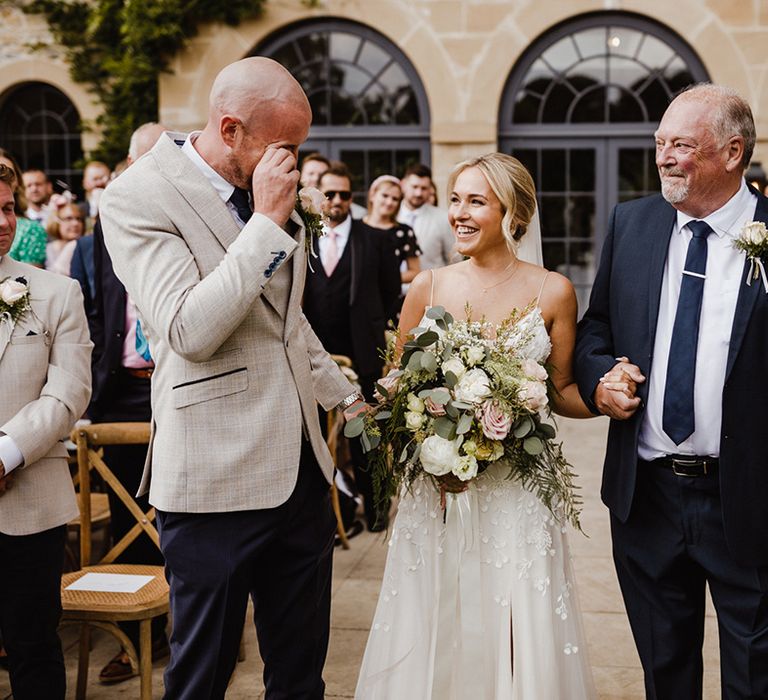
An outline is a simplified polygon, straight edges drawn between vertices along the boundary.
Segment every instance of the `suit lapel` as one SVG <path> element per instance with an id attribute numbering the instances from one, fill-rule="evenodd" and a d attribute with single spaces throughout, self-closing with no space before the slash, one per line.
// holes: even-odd
<path id="1" fill-rule="evenodd" d="M 738 296 L 731 334 L 726 370 L 726 382 L 730 374 L 742 344 L 748 323 L 755 305 L 760 293 L 765 293 L 760 279 L 752 281 L 751 285 L 747 285 L 750 268 L 749 258 L 746 258 L 742 274 L 742 282 Z M 768 199 L 756 192 L 758 198 L 755 216 L 755 220 L 768 224 Z"/>
<path id="2" fill-rule="evenodd" d="M 359 290 L 362 271 L 363 253 L 363 248 L 364 242 L 353 219 L 350 231 L 350 237 L 348 243 L 350 247 L 351 280 L 350 283 L 350 306 L 354 305 Z"/>
<path id="3" fill-rule="evenodd" d="M 668 252 L 670 239 L 676 219 L 676 209 L 664 202 L 650 220 L 647 227 L 650 235 L 645 237 L 649 245 L 649 258 L 648 325 L 649 349 L 654 347 L 664 270 Z"/>
<path id="4" fill-rule="evenodd" d="M 13 326 L 9 323 L 5 321 L 0 321 L 0 362 L 1 362 L 11 338 L 13 331 Z M 15 262 L 6 255 L 0 261 L 0 281 L 7 277 L 16 277 L 22 275 L 24 271 L 14 270 Z"/>
<path id="5" fill-rule="evenodd" d="M 226 205 L 205 176 L 181 150 L 174 140 L 173 135 L 163 135 L 152 150 L 158 164 L 158 168 L 168 176 L 171 183 L 200 217 L 225 250 L 237 237 L 239 229 Z"/>
<path id="6" fill-rule="evenodd" d="M 293 255 L 292 282 L 288 306 L 286 313 L 285 334 L 287 338 L 301 312 L 301 298 L 303 294 L 306 271 L 306 254 L 305 236 L 308 235 L 299 214 L 294 210 L 291 214 L 288 223 L 289 234 L 293 235 L 298 243 Z M 318 257 L 315 264 L 320 264 Z M 314 241 L 310 242 L 314 245 Z"/>

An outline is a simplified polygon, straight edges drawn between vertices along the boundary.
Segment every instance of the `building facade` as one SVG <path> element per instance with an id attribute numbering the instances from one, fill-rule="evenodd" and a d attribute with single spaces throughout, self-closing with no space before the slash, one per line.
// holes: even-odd
<path id="1" fill-rule="evenodd" d="M 412 161 L 431 164 L 441 197 L 451 165 L 466 157 L 498 149 L 517 155 L 530 168 L 538 187 L 547 266 L 569 275 L 585 300 L 612 205 L 659 189 L 653 161 L 652 134 L 671 95 L 689 83 L 706 80 L 734 87 L 751 102 L 759 129 L 755 159 L 768 158 L 768 0 L 452 0 L 318 0 L 311 8 L 299 0 L 268 0 L 263 17 L 234 27 L 208 24 L 173 61 L 171 74 L 161 76 L 160 121 L 182 131 L 198 128 L 205 122 L 210 82 L 223 65 L 249 55 L 269 55 L 287 66 L 303 85 L 313 106 L 314 122 L 306 148 L 346 161 L 356 175 L 355 189 L 361 196 L 370 180 L 386 171 L 398 174 Z M 0 144 L 18 153 L 25 165 L 39 164 L 67 178 L 75 175 L 66 159 L 95 145 L 95 133 L 79 133 L 77 121 L 94 119 L 98 110 L 82 85 L 73 84 L 57 49 L 31 53 L 26 45 L 47 39 L 44 21 L 0 6 Z"/>

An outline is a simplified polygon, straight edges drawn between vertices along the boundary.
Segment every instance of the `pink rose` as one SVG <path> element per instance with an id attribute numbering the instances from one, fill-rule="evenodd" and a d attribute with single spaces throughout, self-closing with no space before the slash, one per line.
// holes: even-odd
<path id="1" fill-rule="evenodd" d="M 538 412 L 548 405 L 548 401 L 546 385 L 543 381 L 526 381 L 522 383 L 519 396 L 530 410 L 534 412 Z"/>
<path id="2" fill-rule="evenodd" d="M 377 383 L 382 385 L 389 393 L 390 398 L 395 391 L 396 391 L 399 384 L 400 374 L 398 370 L 392 370 L 383 378 L 379 379 Z M 380 402 L 387 400 L 387 397 L 383 396 L 376 387 L 374 391 L 375 398 Z"/>
<path id="3" fill-rule="evenodd" d="M 491 440 L 502 440 L 506 438 L 512 425 L 512 420 L 510 416 L 504 413 L 494 401 L 486 400 L 476 412 L 476 416 L 479 420 L 484 435 Z"/>
<path id="4" fill-rule="evenodd" d="M 525 359 L 522 368 L 528 378 L 542 381 L 546 381 L 548 375 L 545 368 L 540 364 L 534 360 L 530 359 Z"/>
<path id="5" fill-rule="evenodd" d="M 424 402 L 427 411 L 430 415 L 438 417 L 441 416 L 445 416 L 446 412 L 444 405 L 436 403 L 431 397 L 427 397 Z"/>

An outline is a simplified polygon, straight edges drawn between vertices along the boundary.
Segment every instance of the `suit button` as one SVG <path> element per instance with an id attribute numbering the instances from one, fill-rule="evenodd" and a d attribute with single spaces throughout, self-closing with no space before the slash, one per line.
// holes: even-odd
<path id="1" fill-rule="evenodd" d="M 270 263 L 269 268 L 270 270 L 274 270 L 278 267 L 277 266 L 276 262 L 272 261 L 274 262 Z"/>
<path id="2" fill-rule="evenodd" d="M 121 339 L 123 335 L 121 331 L 120 333 L 119 331 L 115 333 L 116 338 Z"/>
<path id="3" fill-rule="evenodd" d="M 272 275 L 272 270 L 270 269 L 268 269 L 264 271 L 265 278 L 266 277 L 271 277 Z"/>
<path id="4" fill-rule="evenodd" d="M 279 256 L 278 256 L 281 260 L 286 258 L 286 254 L 285 251 L 280 251 Z"/>

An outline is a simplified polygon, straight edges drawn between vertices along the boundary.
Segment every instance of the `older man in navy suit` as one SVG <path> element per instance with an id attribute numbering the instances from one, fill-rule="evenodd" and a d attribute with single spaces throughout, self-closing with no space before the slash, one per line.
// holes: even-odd
<path id="1" fill-rule="evenodd" d="M 602 487 L 603 500 L 610 508 L 615 565 L 645 676 L 648 698 L 701 698 L 702 689 L 702 648 L 706 584 L 718 613 L 723 698 L 768 698 L 768 461 L 768 294 L 760 282 L 749 281 L 750 262 L 732 243 L 747 222 L 768 220 L 768 200 L 745 184 L 743 175 L 756 141 L 750 106 L 732 90 L 714 85 L 698 85 L 680 94 L 667 109 L 656 133 L 656 158 L 663 194 L 619 205 L 614 211 L 589 307 L 578 329 L 576 368 L 582 395 L 596 411 L 612 417 Z"/>

